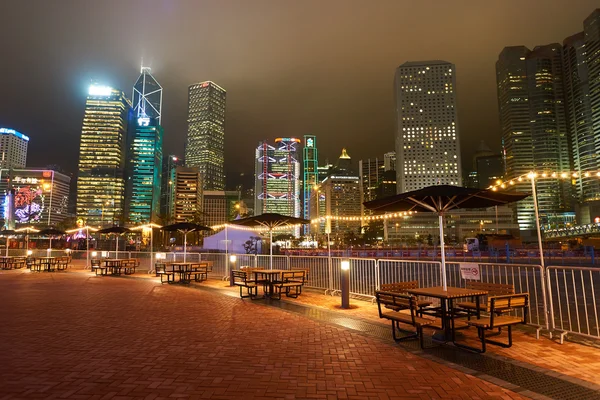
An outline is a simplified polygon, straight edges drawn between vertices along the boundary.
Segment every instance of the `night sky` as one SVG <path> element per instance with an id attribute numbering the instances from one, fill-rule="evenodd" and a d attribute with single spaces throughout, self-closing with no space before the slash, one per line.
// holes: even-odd
<path id="1" fill-rule="evenodd" d="M 394 149 L 393 79 L 395 68 L 406 61 L 440 59 L 456 63 L 459 119 L 463 163 L 466 168 L 481 138 L 494 150 L 501 150 L 495 84 L 495 62 L 504 45 L 534 45 L 558 42 L 582 29 L 583 20 L 599 5 L 597 0 L 410 1 L 396 0 L 351 1 L 340 0 L 138 1 L 108 0 L 38 1 L 16 0 L 1 2 L 0 126 L 14 128 L 31 137 L 27 166 L 59 165 L 68 172 L 76 172 L 81 125 L 87 88 L 91 79 L 122 89 L 130 97 L 143 58 L 163 87 L 163 123 L 165 130 L 164 154 L 182 154 L 187 128 L 187 87 L 193 83 L 211 79 L 227 90 L 226 143 L 226 164 L 228 186 L 252 182 L 254 149 L 259 140 L 316 134 L 321 163 L 336 160 L 344 146 L 354 160 L 379 156 Z"/>

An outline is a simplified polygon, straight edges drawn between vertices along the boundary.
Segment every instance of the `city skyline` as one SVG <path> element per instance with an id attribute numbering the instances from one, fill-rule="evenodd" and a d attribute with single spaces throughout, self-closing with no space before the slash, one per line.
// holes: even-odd
<path id="1" fill-rule="evenodd" d="M 501 147 L 494 83 L 494 63 L 499 51 L 506 45 L 550 43 L 581 30 L 581 21 L 598 5 L 590 1 L 573 6 L 556 3 L 554 7 L 539 7 L 541 1 L 524 4 L 520 15 L 510 15 L 511 25 L 524 26 L 519 29 L 506 29 L 505 18 L 509 18 L 510 5 L 482 5 L 466 8 L 450 4 L 432 12 L 422 6 L 382 3 L 377 11 L 356 4 L 348 5 L 341 18 L 348 22 L 360 11 L 367 25 L 358 29 L 352 24 L 341 24 L 339 39 L 336 34 L 322 46 L 308 47 L 317 32 L 326 35 L 325 17 L 339 8 L 335 1 L 325 6 L 320 15 L 312 15 L 315 33 L 292 24 L 298 56 L 285 52 L 290 61 L 274 55 L 291 38 L 285 29 L 279 40 L 275 35 L 267 35 L 265 45 L 275 46 L 268 53 L 262 45 L 244 45 L 245 38 L 226 35 L 224 41 L 197 50 L 203 57 L 185 56 L 181 49 L 198 34 L 193 27 L 184 38 L 150 32 L 141 28 L 132 36 L 122 35 L 118 47 L 97 35 L 94 47 L 60 46 L 51 60 L 31 32 L 26 34 L 19 49 L 7 42 L 7 77 L 18 67 L 30 81 L 5 81 L 6 99 L 0 119 L 0 125 L 11 127 L 33 138 L 30 150 L 31 165 L 39 166 L 59 162 L 65 170 L 72 173 L 76 171 L 77 135 L 81 120 L 84 92 L 91 77 L 111 87 L 127 88 L 134 79 L 141 59 L 159 75 L 168 101 L 162 112 L 167 139 L 165 153 L 181 154 L 185 136 L 185 94 L 187 86 L 198 81 L 213 80 L 228 89 L 226 160 L 260 140 L 271 137 L 315 135 L 319 137 L 321 159 L 335 159 L 339 140 L 359 159 L 372 158 L 393 149 L 393 98 L 390 82 L 394 69 L 407 60 L 443 58 L 454 62 L 458 70 L 458 108 L 461 127 L 463 156 L 469 158 L 476 146 L 472 138 L 483 134 L 495 152 Z M 399 30 L 389 37 L 370 22 L 385 14 L 392 16 L 397 12 L 410 12 L 419 22 L 419 30 L 426 33 L 418 42 L 428 46 L 391 41 L 391 37 L 403 37 L 403 29 L 413 29 L 417 24 L 401 28 L 389 25 L 390 30 Z M 88 25 L 93 27 L 111 17 L 111 8 L 109 2 L 96 6 L 97 12 L 83 23 L 74 17 L 63 31 L 46 33 L 44 46 L 56 39 L 66 42 L 82 35 L 81 43 L 86 43 Z M 249 39 L 289 24 L 297 6 L 268 7 L 260 2 L 255 7 L 264 11 L 264 29 L 251 27 L 249 18 L 238 21 Z M 78 4 L 56 2 L 48 11 L 43 5 L 26 20 L 36 24 L 38 34 L 46 32 L 46 22 L 36 16 L 47 12 L 61 19 L 80 10 Z M 243 180 L 248 183 L 253 160 L 247 156 L 226 165 L 229 187 Z M 16 83 L 45 87 L 27 108 L 28 119 L 22 115 L 23 103 L 15 101 L 23 91 Z M 458 13 L 464 14 L 467 26 L 449 29 L 441 23 L 445 19 L 451 20 Z M 197 7 L 177 4 L 167 11 L 180 16 L 193 15 Z M 57 156 L 47 151 L 55 137 L 62 138 L 64 154 Z M 45 66 L 35 73 L 27 73 L 31 67 L 27 61 L 32 54 L 41 57 L 39 65 Z M 228 21 L 219 5 L 203 9 L 203 16 L 220 15 Z M 135 20 L 130 14 L 140 9 L 134 4 L 126 4 L 121 11 L 128 21 Z M 61 102 L 48 103 L 48 96 L 58 90 L 65 95 Z M 345 53 L 347 38 L 356 43 L 354 56 Z M 527 29 L 527 22 L 535 16 L 541 23 L 534 29 Z M 336 65 L 344 65 L 345 72 L 337 77 L 331 72 Z M 360 145 L 360 134 L 380 138 Z M 11 5 L 10 10 L 17 16 L 26 11 L 19 5 Z M 78 64 L 71 59 L 76 54 L 87 54 Z M 462 41 L 472 39 L 469 51 L 464 51 Z M 239 57 L 248 56 L 257 53 L 244 64 L 237 61 Z M 301 75 L 289 75 L 295 68 L 306 68 Z M 328 60 L 318 68 L 310 59 Z M 120 32 L 120 27 L 111 26 L 111 35 Z M 245 65 L 243 70 L 235 71 L 235 64 Z M 155 17 L 149 6 L 146 17 Z M 482 39 L 472 38 L 477 29 Z M 157 3 L 157 10 L 164 11 L 164 5 Z M 62 68 L 63 62 L 69 62 L 69 68 Z M 315 3 L 306 5 L 308 13 Z"/>

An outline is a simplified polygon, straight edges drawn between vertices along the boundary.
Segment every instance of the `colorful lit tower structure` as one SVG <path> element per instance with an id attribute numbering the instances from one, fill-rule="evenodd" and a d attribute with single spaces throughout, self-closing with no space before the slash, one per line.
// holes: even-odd
<path id="1" fill-rule="evenodd" d="M 294 217 L 300 217 L 301 213 L 300 196 L 300 173 L 299 150 L 301 140 L 296 138 L 276 138 L 274 147 L 265 141 L 260 143 L 255 152 L 255 215 L 266 213 L 277 213 Z M 299 237 L 299 229 L 295 229 L 294 234 Z"/>
<path id="2" fill-rule="evenodd" d="M 132 107 L 130 102 L 122 91 L 105 86 L 91 85 L 87 97 L 83 122 L 80 146 L 79 171 L 77 185 L 77 204 L 76 211 L 78 219 L 82 219 L 87 225 L 110 225 L 122 223 L 125 185 L 123 172 L 125 164 L 126 140 L 128 123 L 132 116 Z"/>
<path id="3" fill-rule="evenodd" d="M 311 199 L 311 194 L 316 193 L 315 188 L 319 183 L 318 176 L 318 153 L 316 143 L 316 136 L 304 135 L 303 162 L 303 215 L 305 219 L 312 219 L 310 203 Z M 307 226 L 304 231 L 305 235 L 308 231 L 309 227 Z"/>
<path id="4" fill-rule="evenodd" d="M 161 126 L 162 88 L 152 75 L 150 68 L 142 67 L 140 76 L 133 87 L 134 120 L 131 124 L 127 143 L 128 153 L 127 161 L 126 204 L 126 221 L 133 223 L 144 223 L 157 222 L 159 217 L 162 169 L 162 160 L 163 130 Z"/>

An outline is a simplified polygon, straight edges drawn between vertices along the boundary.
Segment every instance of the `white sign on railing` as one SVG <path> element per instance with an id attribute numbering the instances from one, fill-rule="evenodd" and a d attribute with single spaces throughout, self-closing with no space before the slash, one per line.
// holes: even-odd
<path id="1" fill-rule="evenodd" d="M 468 263 L 460 262 L 460 269 L 461 277 L 466 280 L 481 280 L 480 267 L 478 263 Z"/>

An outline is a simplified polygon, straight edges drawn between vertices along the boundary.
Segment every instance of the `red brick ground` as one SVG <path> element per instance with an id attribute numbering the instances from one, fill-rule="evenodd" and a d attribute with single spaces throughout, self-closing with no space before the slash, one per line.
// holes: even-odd
<path id="1" fill-rule="evenodd" d="M 406 352 L 394 344 L 389 345 L 342 328 L 337 328 L 275 309 L 254 304 L 250 301 L 174 285 L 161 285 L 152 280 L 90 276 L 86 273 L 24 273 L 11 271 L 0 275 L 0 399 L 19 398 L 126 399 L 188 398 L 237 399 L 295 398 L 402 399 L 511 399 L 519 396 L 492 384 Z"/>
<path id="2" fill-rule="evenodd" d="M 593 347 L 571 342 L 566 342 L 562 345 L 557 341 L 542 336 L 539 340 L 535 338 L 535 334 L 517 330 L 513 334 L 513 347 L 506 349 L 496 346 L 487 346 L 487 354 L 493 354 L 521 361 L 597 384 L 600 379 L 600 347 Z M 298 299 L 284 299 L 290 301 L 318 307 L 332 311 L 338 311 L 348 316 L 366 319 L 377 322 L 383 322 L 379 318 L 376 304 L 355 299 L 351 300 L 352 309 L 346 310 L 340 310 L 340 297 L 327 296 L 315 291 L 306 290 Z M 227 283 L 220 282 L 215 280 L 211 280 L 201 285 L 209 285 L 228 290 Z M 468 331 L 463 331 L 467 336 L 466 340 L 475 339 L 476 331 L 472 329 Z M 477 342 L 471 341 L 472 345 L 477 346 Z"/>

